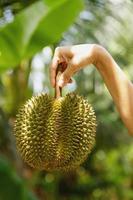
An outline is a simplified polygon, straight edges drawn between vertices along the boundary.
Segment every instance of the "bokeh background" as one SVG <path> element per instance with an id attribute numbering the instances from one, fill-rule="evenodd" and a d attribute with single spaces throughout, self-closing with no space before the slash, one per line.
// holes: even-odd
<path id="1" fill-rule="evenodd" d="M 16 150 L 15 139 L 13 135 L 13 126 L 16 114 L 20 106 L 33 95 L 43 92 L 53 95 L 54 91 L 50 84 L 49 77 L 49 66 L 56 46 L 77 44 L 84 43 L 97 43 L 103 45 L 112 55 L 116 61 L 128 76 L 131 81 L 133 80 L 133 2 L 130 0 L 83 0 L 43 0 L 37 1 L 29 0 L 0 0 L 0 200 L 133 200 L 133 139 L 128 133 L 121 120 L 110 95 L 100 75 L 94 66 L 88 66 L 73 76 L 73 84 L 68 84 L 63 90 L 63 95 L 71 91 L 75 91 L 86 98 L 93 106 L 95 110 L 98 124 L 96 138 L 96 144 L 88 158 L 77 170 L 66 174 L 57 172 L 51 173 L 44 171 L 39 171 L 31 168 L 24 163 Z"/>

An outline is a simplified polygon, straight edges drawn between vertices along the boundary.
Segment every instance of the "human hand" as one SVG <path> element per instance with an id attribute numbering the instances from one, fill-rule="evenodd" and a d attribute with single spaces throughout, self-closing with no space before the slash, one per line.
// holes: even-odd
<path id="1" fill-rule="evenodd" d="M 50 69 L 50 80 L 53 87 L 55 87 L 56 77 L 56 71 L 59 64 L 61 64 L 63 73 L 61 74 L 57 84 L 59 85 L 57 86 L 63 87 L 68 83 L 72 82 L 71 78 L 73 75 L 75 73 L 85 66 L 89 64 L 93 64 L 95 62 L 96 58 L 96 54 L 95 50 L 97 45 L 93 44 L 82 44 L 78 45 L 69 46 L 57 47 L 55 50 L 55 51 Z"/>

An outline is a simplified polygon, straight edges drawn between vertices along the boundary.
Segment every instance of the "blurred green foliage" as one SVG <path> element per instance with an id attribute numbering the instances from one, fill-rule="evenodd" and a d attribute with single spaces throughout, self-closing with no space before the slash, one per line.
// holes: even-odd
<path id="1" fill-rule="evenodd" d="M 59 1 L 47 0 L 36 1 L 32 0 L 28 1 L 23 0 L 19 1 L 0 1 L 0 105 L 0 200 L 84 200 L 133 200 L 133 140 L 122 123 L 110 95 L 105 86 L 102 79 L 99 74 L 93 66 L 86 67 L 74 76 L 75 81 L 63 89 L 64 96 L 69 91 L 76 90 L 79 94 L 84 96 L 93 106 L 96 112 L 98 124 L 96 143 L 95 147 L 83 165 L 76 170 L 67 174 L 57 173 L 49 173 L 32 169 L 23 162 L 16 150 L 15 141 L 13 135 L 13 126 L 16 114 L 21 104 L 22 104 L 34 94 L 44 91 L 53 95 L 54 91 L 51 87 L 49 80 L 49 66 L 54 49 L 58 45 L 70 45 L 80 43 L 99 43 L 107 48 L 131 80 L 133 72 L 133 50 L 132 46 L 133 40 L 133 15 L 132 13 L 133 5 L 132 1 L 120 0 L 122 1 L 104 0 L 84 0 L 84 10 L 83 7 L 83 1 L 77 0 L 57 0 Z M 74 18 L 79 14 L 74 23 Z"/>

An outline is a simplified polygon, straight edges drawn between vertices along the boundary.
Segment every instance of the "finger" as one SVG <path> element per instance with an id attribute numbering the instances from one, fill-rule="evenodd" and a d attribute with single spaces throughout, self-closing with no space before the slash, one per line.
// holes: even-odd
<path id="1" fill-rule="evenodd" d="M 56 79 L 56 73 L 58 65 L 61 64 L 62 72 L 67 68 L 67 64 L 66 60 L 68 60 L 63 56 L 62 55 L 61 51 L 62 52 L 64 48 L 58 47 L 55 49 L 55 51 L 52 62 L 50 68 L 50 81 L 53 87 L 55 87 Z"/>
<path id="2" fill-rule="evenodd" d="M 63 87 L 70 81 L 70 77 L 66 77 L 66 75 L 64 71 L 60 76 L 58 82 L 57 83 L 59 87 Z"/>
<path id="3" fill-rule="evenodd" d="M 59 61 L 58 57 L 55 56 L 52 61 L 50 68 L 50 81 L 52 86 L 55 87 L 55 83 L 56 79 L 55 81 L 56 75 L 56 71 Z"/>
<path id="4" fill-rule="evenodd" d="M 73 74 L 73 70 L 71 64 L 70 66 L 70 62 L 68 66 L 66 69 L 61 75 L 58 82 L 59 87 L 64 87 L 67 83 L 71 83 L 72 81 L 71 77 Z"/>
<path id="5" fill-rule="evenodd" d="M 66 80 L 70 80 L 70 79 L 74 74 L 74 73 L 78 71 L 78 66 L 76 62 L 74 60 L 73 62 L 73 58 L 70 62 L 69 60 L 69 64 L 68 62 L 67 67 L 64 72 L 63 75 Z"/>

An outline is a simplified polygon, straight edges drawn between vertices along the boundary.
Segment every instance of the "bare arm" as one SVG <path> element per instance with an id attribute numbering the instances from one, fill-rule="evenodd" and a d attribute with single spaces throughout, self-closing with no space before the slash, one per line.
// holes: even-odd
<path id="1" fill-rule="evenodd" d="M 58 65 L 58 63 L 64 63 L 65 69 L 64 67 L 64 71 L 61 76 L 58 84 L 62 87 L 66 85 L 70 80 L 73 74 L 82 68 L 86 65 L 90 64 L 94 64 L 97 69 L 103 78 L 104 81 L 112 97 L 120 115 L 123 121 L 129 132 L 129 133 L 133 135 L 133 84 L 128 79 L 124 73 L 116 63 L 112 57 L 107 51 L 107 50 L 102 47 L 98 45 L 88 44 L 84 44 L 86 45 L 78 45 L 67 47 L 61 47 L 57 48 L 55 52 L 50 70 L 50 75 L 51 83 L 54 88 L 55 84 L 56 69 Z"/>
<path id="2" fill-rule="evenodd" d="M 133 84 L 128 79 L 125 74 L 120 68 L 109 53 L 103 48 L 98 46 L 97 49 L 97 54 L 98 58 L 95 64 L 96 67 L 102 76 L 107 87 L 114 101 L 120 115 L 123 121 L 129 132 L 129 133 L 133 135 Z"/>

